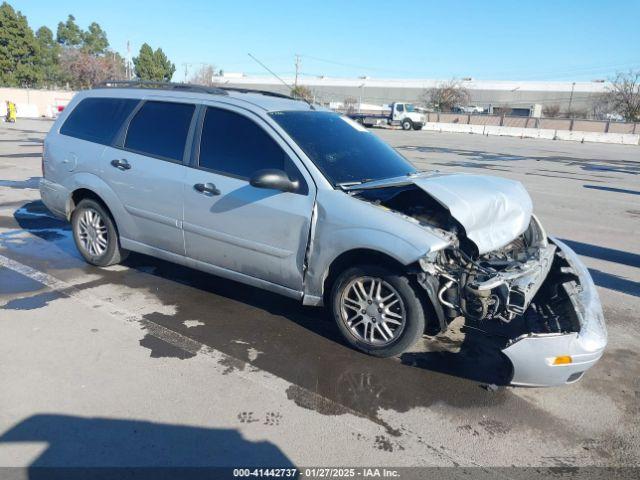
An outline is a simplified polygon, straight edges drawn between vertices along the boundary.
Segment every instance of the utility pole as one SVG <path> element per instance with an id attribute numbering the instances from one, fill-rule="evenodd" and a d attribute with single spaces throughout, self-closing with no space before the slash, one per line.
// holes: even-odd
<path id="1" fill-rule="evenodd" d="M 573 82 L 570 96 L 569 103 L 568 112 L 571 117 L 572 114 L 572 103 L 575 85 L 576 82 Z"/>
<path id="2" fill-rule="evenodd" d="M 294 88 L 296 88 L 298 84 L 298 79 L 300 64 L 300 56 L 301 55 L 297 54 L 295 56 L 295 73 Z"/>
<path id="3" fill-rule="evenodd" d="M 183 63 L 184 69 L 184 83 L 187 83 L 188 73 L 188 71 L 189 63 Z"/>
<path id="4" fill-rule="evenodd" d="M 130 42 L 128 39 L 126 45 L 127 49 L 127 53 L 125 66 L 126 66 L 125 72 L 126 78 L 127 80 L 131 80 L 133 75 L 132 74 L 132 64 L 131 55 Z"/>

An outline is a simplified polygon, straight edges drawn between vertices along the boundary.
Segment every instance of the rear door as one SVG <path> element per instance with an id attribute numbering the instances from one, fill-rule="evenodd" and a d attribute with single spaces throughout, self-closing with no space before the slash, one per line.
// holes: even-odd
<path id="1" fill-rule="evenodd" d="M 121 134 L 116 146 L 107 148 L 103 155 L 104 177 L 121 201 L 128 215 L 128 240 L 170 252 L 185 255 L 182 229 L 182 187 L 186 171 L 184 164 L 185 152 L 193 128 L 192 123 L 195 110 L 195 104 L 175 101 L 147 100 L 135 111 L 126 129 Z"/>
<path id="2" fill-rule="evenodd" d="M 296 290 L 302 290 L 303 265 L 316 189 L 309 175 L 291 150 L 263 119 L 249 112 L 231 107 L 207 107 L 203 113 L 201 133 L 196 139 L 197 144 L 193 168 L 189 169 L 184 181 L 184 231 L 187 255 L 191 258 Z M 285 170 L 291 179 L 300 181 L 301 188 L 295 193 L 256 188 L 249 184 L 250 177 L 258 170 L 268 168 Z"/>

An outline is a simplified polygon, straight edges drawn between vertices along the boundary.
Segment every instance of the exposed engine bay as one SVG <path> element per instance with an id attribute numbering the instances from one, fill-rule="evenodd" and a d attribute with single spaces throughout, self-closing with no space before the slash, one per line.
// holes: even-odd
<path id="1" fill-rule="evenodd" d="M 527 229 L 505 246 L 480 254 L 475 243 L 468 238 L 464 226 L 456 220 L 448 209 L 422 189 L 412 185 L 359 191 L 356 195 L 360 198 L 400 214 L 428 228 L 436 229 L 449 236 L 451 242 L 449 247 L 429 253 L 419 261 L 418 282 L 427 290 L 440 321 L 440 329 L 444 330 L 449 322 L 460 315 L 487 328 L 510 324 L 510 339 L 528 333 L 557 333 L 578 329 L 570 298 L 570 289 L 576 288 L 574 276 L 564 270 L 563 261 L 556 246 L 548 240 L 536 217 L 531 215 Z"/>

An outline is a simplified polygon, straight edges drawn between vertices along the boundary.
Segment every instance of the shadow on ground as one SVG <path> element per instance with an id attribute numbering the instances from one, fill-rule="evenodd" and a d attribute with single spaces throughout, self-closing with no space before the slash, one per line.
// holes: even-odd
<path id="1" fill-rule="evenodd" d="M 34 415 L 19 423 L 9 430 L 0 435 L 0 449 L 4 444 L 35 443 L 46 443 L 44 451 L 29 465 L 28 474 L 29 480 L 59 478 L 133 478 L 137 479 L 178 478 L 231 478 L 232 468 L 267 466 L 271 467 L 290 468 L 294 465 L 277 446 L 267 441 L 249 442 L 236 430 L 198 427 L 109 418 L 89 418 L 65 415 Z M 126 471 L 122 469 L 134 467 L 147 467 L 143 470 Z M 221 471 L 210 467 L 228 467 Z"/>
<path id="2" fill-rule="evenodd" d="M 474 166 L 479 164 L 475 162 L 504 162 L 525 161 L 529 160 L 553 162 L 555 164 L 562 164 L 568 166 L 577 166 L 586 172 L 612 172 L 636 175 L 640 175 L 640 162 L 625 160 L 610 160 L 599 158 L 578 158 L 574 157 L 553 155 L 547 156 L 528 156 L 481 151 L 441 147 L 423 146 L 404 145 L 395 148 L 399 150 L 404 150 L 425 153 L 444 153 L 455 154 L 464 157 L 473 162 L 468 162 L 466 166 Z M 445 165 L 452 165 L 452 163 L 448 163 Z"/>
<path id="3" fill-rule="evenodd" d="M 576 241 L 562 239 L 562 241 L 571 247 L 574 251 L 580 255 L 628 266 L 640 269 L 640 254 Z M 591 268 L 589 270 L 596 285 L 640 298 L 640 282 L 633 281 L 619 276 Z"/>

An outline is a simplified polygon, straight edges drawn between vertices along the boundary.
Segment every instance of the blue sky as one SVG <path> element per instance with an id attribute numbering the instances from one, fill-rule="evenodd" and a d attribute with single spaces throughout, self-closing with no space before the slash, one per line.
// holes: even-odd
<path id="1" fill-rule="evenodd" d="M 83 29 L 94 20 L 106 30 L 112 48 L 124 54 L 129 39 L 134 56 L 143 42 L 162 48 L 178 69 L 173 80 L 183 80 L 185 63 L 210 63 L 229 72 L 266 74 L 246 53 L 252 53 L 279 74 L 292 75 L 295 53 L 302 55 L 301 71 L 306 75 L 361 76 L 396 78 L 433 78 L 472 77 L 478 79 L 509 80 L 589 80 L 609 77 L 618 70 L 640 69 L 640 0 L 608 2 L 600 0 L 512 1 L 343 0 L 251 1 L 183 0 L 170 2 L 139 0 L 96 2 L 84 0 L 9 0 L 10 4 L 26 15 L 33 30 L 45 24 L 55 32 L 57 24 L 71 12 Z"/>

